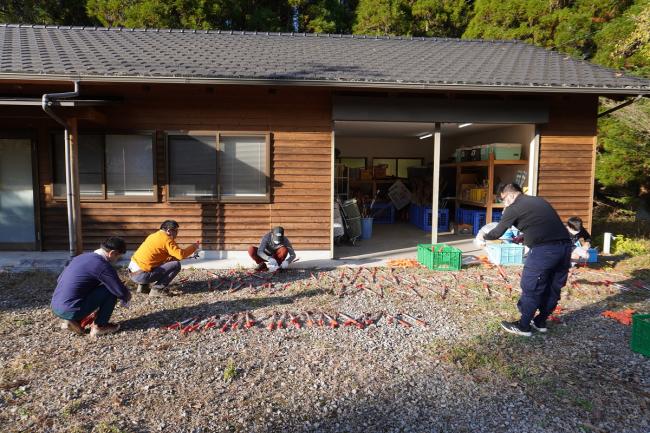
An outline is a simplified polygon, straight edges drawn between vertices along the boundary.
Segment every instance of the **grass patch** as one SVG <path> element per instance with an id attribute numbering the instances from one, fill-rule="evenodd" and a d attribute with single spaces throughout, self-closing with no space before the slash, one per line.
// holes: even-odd
<path id="1" fill-rule="evenodd" d="M 61 413 L 61 415 L 65 418 L 69 418 L 80 410 L 82 406 L 82 401 L 80 400 L 74 400 L 65 406 Z"/>
<path id="2" fill-rule="evenodd" d="M 223 378 L 225 382 L 230 382 L 236 378 L 238 374 L 238 372 L 235 364 L 233 360 L 229 359 L 223 373 Z"/>

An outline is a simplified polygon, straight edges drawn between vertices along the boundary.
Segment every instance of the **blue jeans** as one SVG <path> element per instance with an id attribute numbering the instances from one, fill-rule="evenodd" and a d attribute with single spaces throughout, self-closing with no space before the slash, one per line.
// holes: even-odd
<path id="1" fill-rule="evenodd" d="M 530 331 L 530 323 L 533 319 L 536 326 L 545 327 L 548 316 L 552 313 L 560 299 L 562 289 L 566 284 L 570 267 L 572 245 L 568 243 L 542 244 L 531 249 L 526 261 L 521 278 L 521 283 L 522 294 L 517 305 L 521 315 L 518 328 L 525 331 Z M 538 316 L 534 314 L 539 310 Z"/>
<path id="2" fill-rule="evenodd" d="M 141 272 L 130 275 L 131 280 L 138 284 L 146 284 L 155 283 L 155 285 L 165 287 L 174 279 L 181 269 L 181 263 L 175 259 L 171 261 L 167 262 L 149 272 Z"/>
<path id="3" fill-rule="evenodd" d="M 104 285 L 101 285 L 89 293 L 87 297 L 83 299 L 79 310 L 75 312 L 60 312 L 53 310 L 54 314 L 63 319 L 70 320 L 79 321 L 94 311 L 98 310 L 94 323 L 99 326 L 103 326 L 109 323 L 109 322 L 117 301 L 117 297 L 108 291 Z"/>

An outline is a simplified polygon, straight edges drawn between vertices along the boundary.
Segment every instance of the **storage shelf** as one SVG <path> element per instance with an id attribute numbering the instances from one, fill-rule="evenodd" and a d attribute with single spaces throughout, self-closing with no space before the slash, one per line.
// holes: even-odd
<path id="1" fill-rule="evenodd" d="M 488 167 L 490 164 L 490 160 L 482 160 L 478 161 L 471 161 L 457 162 L 441 164 L 442 167 Z M 493 165 L 528 165 L 528 160 L 493 160 Z"/>

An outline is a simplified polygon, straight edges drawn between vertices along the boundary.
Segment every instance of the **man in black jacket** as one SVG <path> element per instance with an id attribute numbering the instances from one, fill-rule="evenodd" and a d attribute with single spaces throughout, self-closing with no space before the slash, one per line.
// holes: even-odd
<path id="1" fill-rule="evenodd" d="M 513 225 L 524 233 L 524 244 L 530 248 L 522 274 L 520 283 L 522 291 L 518 306 L 522 318 L 516 322 L 502 322 L 501 326 L 508 332 L 524 336 L 531 336 L 531 327 L 540 332 L 547 332 L 546 320 L 556 307 L 559 300 L 562 287 L 566 284 L 570 267 L 571 245 L 568 232 L 557 213 L 547 201 L 542 198 L 524 195 L 518 184 L 507 184 L 501 194 L 505 207 L 501 220 L 497 226 L 483 237 L 487 240 L 495 240 L 500 238 L 507 229 Z"/>

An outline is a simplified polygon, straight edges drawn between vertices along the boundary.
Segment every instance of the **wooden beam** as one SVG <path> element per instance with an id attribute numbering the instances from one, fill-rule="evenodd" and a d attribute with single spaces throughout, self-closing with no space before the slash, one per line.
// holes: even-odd
<path id="1" fill-rule="evenodd" d="M 435 128 L 433 136 L 433 185 L 432 208 L 432 232 L 431 234 L 432 244 L 436 244 L 438 240 L 437 230 L 438 224 L 439 187 L 440 163 L 441 131 L 441 123 L 435 123 Z"/>

